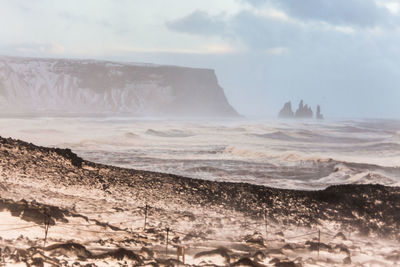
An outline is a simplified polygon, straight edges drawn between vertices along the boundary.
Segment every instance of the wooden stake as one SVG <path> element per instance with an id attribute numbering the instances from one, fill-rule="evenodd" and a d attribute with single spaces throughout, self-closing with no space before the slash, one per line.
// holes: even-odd
<path id="1" fill-rule="evenodd" d="M 178 262 L 180 260 L 180 256 L 182 256 L 182 263 L 185 264 L 185 247 L 181 246 L 177 246 L 177 258 Z"/>
<path id="2" fill-rule="evenodd" d="M 268 234 L 268 222 L 267 215 L 267 211 L 265 208 L 264 213 L 265 229 L 265 240 L 267 240 Z"/>
<path id="3" fill-rule="evenodd" d="M 47 209 L 44 213 L 44 220 L 45 232 L 44 243 L 44 247 L 46 246 L 46 242 L 49 228 L 50 224 L 50 216 L 48 212 L 47 213 Z"/>
<path id="4" fill-rule="evenodd" d="M 145 213 L 144 211 L 145 215 L 144 226 L 144 231 L 146 229 L 147 217 L 148 206 L 146 203 L 145 208 Z"/>
<path id="5" fill-rule="evenodd" d="M 319 258 L 320 248 L 320 230 L 319 228 L 318 235 L 318 256 Z"/>
<path id="6" fill-rule="evenodd" d="M 167 226 L 166 231 L 167 231 L 166 242 L 166 248 L 165 253 L 167 256 L 168 251 L 169 233 L 170 230 Z"/>

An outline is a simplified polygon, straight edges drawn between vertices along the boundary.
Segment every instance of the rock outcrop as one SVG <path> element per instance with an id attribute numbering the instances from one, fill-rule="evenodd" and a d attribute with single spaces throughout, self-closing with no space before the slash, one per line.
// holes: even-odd
<path id="1" fill-rule="evenodd" d="M 219 85 L 214 71 L 210 69 L 199 69 L 170 66 L 166 66 L 86 60 L 49 59 L 7 57 L 0 57 L 0 112 L 9 114 L 70 115 L 105 115 L 112 114 L 138 116 L 216 116 L 223 117 L 239 115 L 228 102 L 223 90 Z"/>
<path id="2" fill-rule="evenodd" d="M 290 101 L 288 102 L 286 102 L 283 107 L 280 111 L 278 116 L 280 117 L 278 118 L 292 118 L 294 117 L 294 113 L 292 109 L 292 105 Z"/>
<path id="3" fill-rule="evenodd" d="M 323 119 L 324 119 L 323 115 L 321 114 L 321 110 L 320 105 L 317 106 L 316 119 L 322 120 Z"/>
<path id="4" fill-rule="evenodd" d="M 278 115 L 279 118 L 298 118 L 296 119 L 312 118 L 313 116 L 313 112 L 311 108 L 311 107 L 306 104 L 304 104 L 303 100 L 301 100 L 297 109 L 296 112 L 293 112 L 292 107 L 292 105 L 290 101 L 285 103 L 283 107 L 280 111 Z M 323 119 L 323 115 L 321 113 L 321 109 L 319 105 L 317 107 L 316 119 Z"/>
<path id="5" fill-rule="evenodd" d="M 299 104 L 299 106 L 295 113 L 295 117 L 298 118 L 312 118 L 313 116 L 313 112 L 311 108 L 306 103 L 305 106 L 302 99 Z"/>

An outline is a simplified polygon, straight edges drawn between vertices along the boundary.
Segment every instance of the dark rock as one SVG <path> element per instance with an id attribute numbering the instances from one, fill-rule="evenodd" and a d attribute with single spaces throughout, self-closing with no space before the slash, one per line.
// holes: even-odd
<path id="1" fill-rule="evenodd" d="M 276 258 L 274 258 L 269 261 L 270 264 L 274 264 L 280 262 L 280 259 Z"/>
<path id="2" fill-rule="evenodd" d="M 338 253 L 343 253 L 341 252 L 348 254 L 346 255 L 350 255 L 350 251 L 346 245 L 342 244 L 337 244 L 336 246 L 335 244 L 334 250 L 340 252 Z"/>
<path id="3" fill-rule="evenodd" d="M 349 256 L 344 259 L 343 260 L 343 264 L 351 264 L 352 262 L 350 256 Z"/>
<path id="4" fill-rule="evenodd" d="M 39 257 L 34 257 L 36 258 L 32 258 L 31 266 L 35 266 L 42 267 L 44 266 L 44 262 L 43 258 Z"/>
<path id="5" fill-rule="evenodd" d="M 343 240 L 347 240 L 347 239 L 343 233 L 342 232 L 338 232 L 335 236 L 335 238 L 339 238 Z"/>
<path id="6" fill-rule="evenodd" d="M 181 238 L 177 236 L 177 237 L 172 238 L 171 241 L 176 244 L 177 244 L 181 243 L 180 239 Z"/>
<path id="7" fill-rule="evenodd" d="M 83 245 L 77 243 L 69 242 L 68 243 L 64 243 L 54 244 L 43 249 L 46 251 L 51 251 L 51 255 L 59 255 L 68 256 L 66 257 L 74 256 L 80 259 L 92 258 L 92 253 L 86 249 Z"/>
<path id="8" fill-rule="evenodd" d="M 157 261 L 158 265 L 170 267 L 175 267 L 184 266 L 184 265 L 181 261 L 174 259 L 157 259 Z"/>
<path id="9" fill-rule="evenodd" d="M 299 106 L 295 113 L 295 118 L 311 118 L 313 117 L 313 113 L 311 107 L 310 107 L 306 104 L 305 106 L 302 99 L 299 104 Z"/>
<path id="10" fill-rule="evenodd" d="M 294 112 L 293 112 L 291 103 L 290 101 L 286 103 L 285 103 L 283 107 L 280 111 L 278 117 L 281 118 L 293 118 L 294 116 Z"/>
<path id="11" fill-rule="evenodd" d="M 79 157 L 69 149 L 68 148 L 66 149 L 55 148 L 54 151 L 59 155 L 70 161 L 73 166 L 80 168 L 82 167 L 83 159 Z"/>
<path id="12" fill-rule="evenodd" d="M 266 257 L 266 255 L 261 251 L 257 251 L 253 256 L 254 261 L 263 261 Z"/>
<path id="13" fill-rule="evenodd" d="M 263 247 L 264 243 L 264 239 L 262 235 L 260 233 L 256 232 L 252 235 L 249 235 L 245 237 L 245 241 L 248 243 L 252 243 L 260 245 L 262 245 Z"/>
<path id="14" fill-rule="evenodd" d="M 242 258 L 236 262 L 232 263 L 230 266 L 234 267 L 237 266 L 241 266 L 258 267 L 262 267 L 266 266 L 257 262 L 253 261 L 250 259 L 246 257 L 247 258 Z"/>
<path id="15" fill-rule="evenodd" d="M 140 257 L 135 253 L 133 251 L 122 248 L 117 248 L 119 249 L 115 250 L 98 255 L 95 256 L 95 258 L 98 258 L 103 259 L 109 257 L 114 258 L 118 260 L 122 260 L 126 258 L 127 259 L 135 261 L 137 263 L 142 263 L 142 261 Z"/>
<path id="16" fill-rule="evenodd" d="M 147 263 L 144 265 L 143 266 L 159 267 L 159 264 L 156 262 L 150 262 L 148 263 Z"/>
<path id="17" fill-rule="evenodd" d="M 140 251 L 140 253 L 143 257 L 147 259 L 152 258 L 154 257 L 154 253 L 151 249 L 144 247 L 142 247 Z"/>
<path id="18" fill-rule="evenodd" d="M 284 234 L 281 230 L 280 232 L 276 232 L 275 235 L 279 236 L 284 237 Z"/>
<path id="19" fill-rule="evenodd" d="M 292 261 L 280 261 L 275 263 L 275 267 L 299 267 L 299 265 Z"/>
<path id="20" fill-rule="evenodd" d="M 194 258 L 198 258 L 206 256 L 211 256 L 218 255 L 223 257 L 224 259 L 225 257 L 225 263 L 229 265 L 230 261 L 230 257 L 229 253 L 231 253 L 232 252 L 228 249 L 223 247 L 220 247 L 214 250 L 208 251 L 206 251 L 200 252 L 195 255 Z"/>
<path id="21" fill-rule="evenodd" d="M 317 242 L 307 241 L 305 243 L 309 248 L 312 251 L 317 251 L 318 249 L 321 250 L 330 250 L 333 248 L 329 245 L 321 242 L 319 243 Z"/>
<path id="22" fill-rule="evenodd" d="M 280 111 L 278 115 L 279 118 L 312 118 L 313 116 L 313 112 L 311 108 L 306 104 L 305 106 L 303 100 L 301 100 L 297 109 L 296 112 L 293 112 L 291 102 L 289 102 L 285 103 L 283 107 Z M 321 113 L 320 112 L 320 106 L 318 106 L 317 109 L 317 117 L 318 119 L 322 119 L 323 117 Z"/>
<path id="23" fill-rule="evenodd" d="M 398 251 L 393 251 L 392 250 L 391 255 L 386 256 L 385 259 L 391 261 L 396 262 L 400 262 L 400 250 L 396 250 Z"/>
<path id="24" fill-rule="evenodd" d="M 324 117 L 321 113 L 321 109 L 319 104 L 317 107 L 316 118 L 317 119 L 321 120 L 325 118 Z"/>
<path id="25" fill-rule="evenodd" d="M 155 234 L 156 232 L 155 228 L 148 228 L 144 231 L 146 231 L 146 233 Z"/>

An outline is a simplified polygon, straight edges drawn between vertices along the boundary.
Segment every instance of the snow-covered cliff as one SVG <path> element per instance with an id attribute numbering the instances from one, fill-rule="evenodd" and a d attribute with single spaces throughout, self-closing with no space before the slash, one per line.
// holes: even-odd
<path id="1" fill-rule="evenodd" d="M 180 67 L 122 63 L 88 60 L 44 59 L 9 57 L 2 56 L 0 60 L 0 112 L 8 114 L 53 114 L 64 115 L 107 114 L 124 114 L 138 116 L 237 116 L 237 112 L 229 104 L 213 70 L 186 68 Z"/>

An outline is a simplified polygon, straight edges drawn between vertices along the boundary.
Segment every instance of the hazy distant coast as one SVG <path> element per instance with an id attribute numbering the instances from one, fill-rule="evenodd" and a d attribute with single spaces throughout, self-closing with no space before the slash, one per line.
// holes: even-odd
<path id="1" fill-rule="evenodd" d="M 63 116 L 110 116 L 114 115 L 145 117 L 204 117 L 208 116 L 219 117 L 235 117 L 240 116 L 229 103 L 222 88 L 219 84 L 214 70 L 169 66 L 90 60 L 54 59 L 12 57 L 0 56 L 0 113 L 10 116 L 14 115 L 21 116 L 46 116 L 50 115 Z"/>

